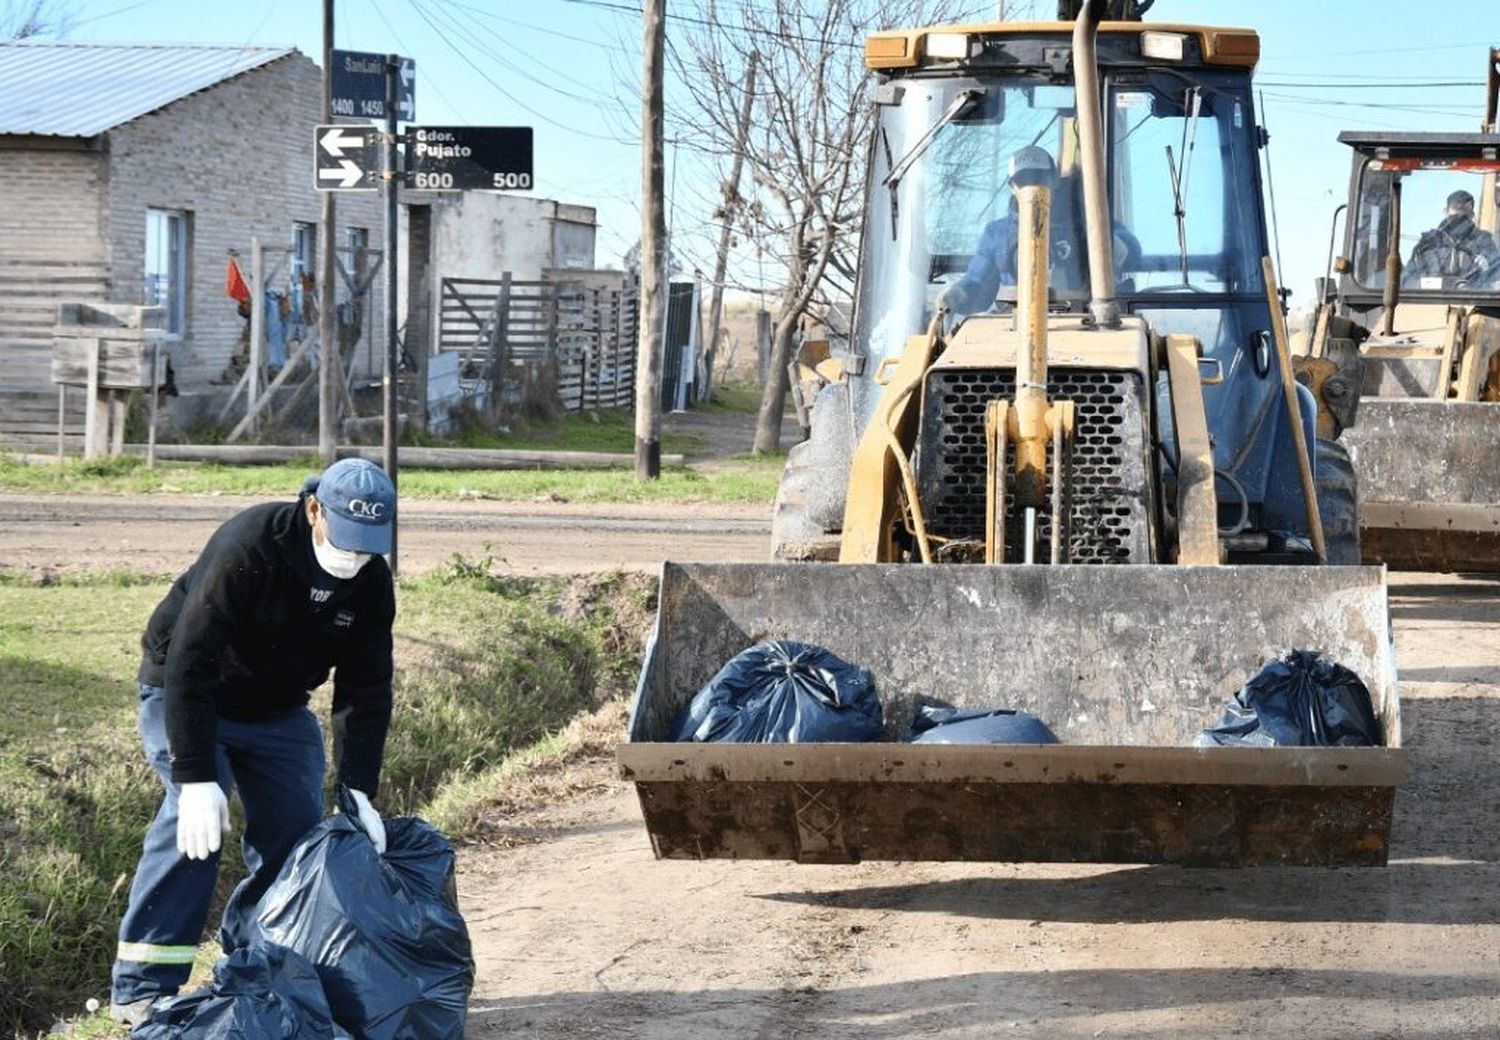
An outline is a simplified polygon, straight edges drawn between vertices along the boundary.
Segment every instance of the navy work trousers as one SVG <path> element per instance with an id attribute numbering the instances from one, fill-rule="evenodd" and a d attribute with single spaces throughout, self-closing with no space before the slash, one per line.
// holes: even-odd
<path id="1" fill-rule="evenodd" d="M 147 758 L 166 788 L 161 807 L 148 830 L 120 930 L 112 981 L 112 1000 L 120 1005 L 174 993 L 187 981 L 204 930 L 218 875 L 219 853 L 204 860 L 191 860 L 176 849 L 178 785 L 172 783 L 162 689 L 140 685 L 140 729 Z M 257 904 L 298 840 L 321 819 L 325 761 L 321 731 L 316 717 L 305 706 L 254 724 L 218 719 L 216 751 L 218 782 L 227 793 L 238 792 L 246 820 L 241 845 L 248 876 L 237 886 L 225 909 L 220 938 L 226 953 L 249 942 Z"/>

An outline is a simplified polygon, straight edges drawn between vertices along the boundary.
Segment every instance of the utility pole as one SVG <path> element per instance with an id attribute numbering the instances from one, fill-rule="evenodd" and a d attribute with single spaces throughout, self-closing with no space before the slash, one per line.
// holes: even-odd
<path id="1" fill-rule="evenodd" d="M 716 353 L 720 332 L 724 286 L 727 270 L 727 260 L 733 233 L 733 224 L 754 98 L 758 52 L 751 51 L 745 81 L 745 96 L 738 117 L 733 163 L 724 200 L 725 216 L 717 251 L 710 306 L 709 334 L 706 349 L 706 371 L 711 392 Z"/>
<path id="2" fill-rule="evenodd" d="M 635 460 L 637 480 L 654 480 L 660 476 L 660 424 L 663 333 L 666 319 L 665 268 L 663 252 L 666 240 L 664 183 L 663 125 L 664 99 L 663 83 L 665 0 L 643 0 L 644 52 L 642 135 L 643 182 L 641 252 L 641 316 L 636 374 Z"/>
<path id="3" fill-rule="evenodd" d="M 338 380 L 342 374 L 342 365 L 338 362 L 337 321 L 335 195 L 334 191 L 323 191 L 321 201 L 322 254 L 319 279 L 318 452 L 321 463 L 326 467 L 336 459 L 336 427 L 338 419 Z M 323 0 L 323 54 L 321 124 L 332 123 L 331 97 L 332 93 L 334 36 L 334 0 Z M 264 307 L 262 288 L 257 284 L 256 290 L 263 298 L 252 301 L 254 308 Z"/>
<path id="4" fill-rule="evenodd" d="M 400 59 L 398 55 L 387 54 L 385 66 L 385 138 L 382 148 L 382 186 L 385 204 L 384 225 L 385 322 L 386 344 L 383 378 L 383 466 L 394 488 L 398 480 L 398 396 L 399 350 L 397 338 L 397 250 L 398 196 L 397 111 Z M 398 525 L 393 523 L 391 548 L 388 559 L 392 575 L 397 572 L 397 551 Z"/>

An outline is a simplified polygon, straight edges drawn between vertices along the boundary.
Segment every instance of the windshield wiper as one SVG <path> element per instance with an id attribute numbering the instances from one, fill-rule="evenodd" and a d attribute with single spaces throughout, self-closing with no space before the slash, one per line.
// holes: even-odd
<path id="1" fill-rule="evenodd" d="M 1190 165 L 1196 137 L 1196 130 L 1202 104 L 1202 94 L 1197 86 L 1192 86 L 1185 93 L 1184 102 L 1186 118 L 1182 144 L 1183 153 L 1181 166 L 1177 167 L 1171 146 L 1167 145 L 1165 149 L 1174 201 L 1174 214 L 1176 221 L 1179 246 L 1181 275 L 1184 286 L 1190 286 L 1189 259 L 1186 235 L 1186 191 Z"/>
<path id="2" fill-rule="evenodd" d="M 894 220 L 897 209 L 897 196 L 900 179 L 925 152 L 940 131 L 959 116 L 974 103 L 987 94 L 985 88 L 966 88 L 958 93 L 935 122 L 889 170 L 882 181 L 882 185 L 890 189 L 893 220 L 893 237 L 895 233 Z"/>

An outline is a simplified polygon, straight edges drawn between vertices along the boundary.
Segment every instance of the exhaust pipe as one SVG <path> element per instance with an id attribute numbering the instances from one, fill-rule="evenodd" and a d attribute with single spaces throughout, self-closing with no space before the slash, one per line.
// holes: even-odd
<path id="1" fill-rule="evenodd" d="M 1103 14 L 1104 0 L 1086 0 L 1075 22 L 1072 41 L 1076 102 L 1081 149 L 1085 218 L 1091 291 L 1090 314 L 1099 327 L 1116 328 L 1120 323 L 1120 310 L 1117 302 L 1112 254 L 1112 226 L 1109 209 L 1096 43 L 1097 28 Z"/>
<path id="2" fill-rule="evenodd" d="M 1400 179 L 1393 179 L 1391 186 L 1391 219 L 1388 251 L 1385 262 L 1385 282 L 1382 293 L 1383 319 L 1381 335 L 1389 337 L 1395 334 L 1394 318 L 1399 300 L 1399 292 L 1403 266 L 1400 254 L 1401 201 L 1402 188 Z"/>

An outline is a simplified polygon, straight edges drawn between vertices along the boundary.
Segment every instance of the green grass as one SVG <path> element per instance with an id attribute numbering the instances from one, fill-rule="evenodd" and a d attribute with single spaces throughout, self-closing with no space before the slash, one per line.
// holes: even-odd
<path id="1" fill-rule="evenodd" d="M 635 442 L 634 415 L 631 409 L 605 409 L 593 412 L 571 413 L 554 421 L 535 420 L 513 427 L 510 432 L 502 433 L 475 425 L 464 427 L 453 436 L 440 439 L 418 434 L 409 438 L 410 444 L 439 447 L 596 452 L 632 454 Z M 696 436 L 667 431 L 662 436 L 663 453 L 691 453 L 701 448 L 701 440 Z"/>
<path id="2" fill-rule="evenodd" d="M 168 582 L 111 575 L 44 584 L 13 575 L 0 576 L 0 686 L 10 694 L 0 724 L 0 1031 L 42 1028 L 59 1012 L 80 1012 L 87 996 L 107 1000 L 109 962 L 142 835 L 159 799 L 160 787 L 144 761 L 135 724 L 135 674 L 140 630 Z M 552 735 L 571 718 L 626 690 L 638 664 L 639 638 L 654 594 L 645 578 L 620 576 L 538 580 L 491 577 L 487 562 L 459 560 L 399 586 L 396 705 L 379 802 L 384 811 L 428 814 L 461 832 L 466 815 L 485 802 L 484 777 L 499 775 L 511 753 L 550 745 Z M 233 847 L 221 874 L 223 892 L 241 869 Z M 85 1036 L 102 1027 L 97 1017 L 75 1023 Z M 314 708 L 326 719 L 327 691 L 315 695 Z"/>
<path id="3" fill-rule="evenodd" d="M 542 498 L 591 503 L 634 502 L 686 503 L 715 502 L 751 504 L 772 502 L 783 464 L 779 455 L 721 461 L 702 471 L 686 467 L 667 468 L 657 481 L 639 482 L 631 470 L 402 470 L 398 479 L 402 496 L 424 499 L 480 498 L 507 501 L 528 501 Z M 321 468 L 311 457 L 304 462 L 272 466 L 229 466 L 211 463 L 164 463 L 148 470 L 140 457 L 126 456 L 108 460 L 28 463 L 0 453 L 0 492 L 33 493 L 116 493 L 223 494 L 276 497 L 295 494 L 304 479 Z"/>
<path id="4" fill-rule="evenodd" d="M 731 382 L 715 386 L 708 400 L 697 407 L 704 411 L 751 415 L 759 412 L 763 389 L 755 382 Z"/>

